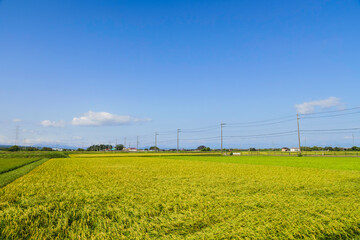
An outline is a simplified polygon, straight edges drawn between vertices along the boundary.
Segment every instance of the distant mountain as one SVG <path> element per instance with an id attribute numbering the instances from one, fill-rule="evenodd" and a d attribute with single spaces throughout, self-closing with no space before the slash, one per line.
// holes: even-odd
<path id="1" fill-rule="evenodd" d="M 8 148 L 12 146 L 10 145 L 0 145 L 0 149 L 3 148 Z"/>
<path id="2" fill-rule="evenodd" d="M 78 149 L 78 147 L 65 145 L 61 144 L 35 144 L 37 145 L 33 145 L 33 147 L 39 147 L 37 148 L 47 147 L 54 148 L 69 149 Z"/>
<path id="3" fill-rule="evenodd" d="M 39 144 L 33 145 L 31 147 L 41 148 L 44 147 L 56 148 L 67 149 L 73 149 L 75 150 L 79 148 L 80 147 L 66 145 L 62 144 L 50 144 L 43 143 Z M 0 145 L 0 149 L 5 149 L 10 147 L 14 145 Z M 24 147 L 20 145 L 19 145 L 19 147 Z"/>

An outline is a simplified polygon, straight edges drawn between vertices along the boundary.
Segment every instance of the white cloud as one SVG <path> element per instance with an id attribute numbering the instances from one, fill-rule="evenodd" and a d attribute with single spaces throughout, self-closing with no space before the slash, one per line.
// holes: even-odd
<path id="1" fill-rule="evenodd" d="M 18 118 L 17 118 L 13 119 L 14 124 L 15 123 L 23 121 L 22 120 Z"/>
<path id="2" fill-rule="evenodd" d="M 138 122 L 150 121 L 150 119 L 142 119 L 136 118 L 129 116 L 122 116 L 113 114 L 106 112 L 96 112 L 90 111 L 88 112 L 83 114 L 83 116 L 79 117 L 74 117 L 72 121 L 72 125 L 81 126 L 112 126 L 121 125 Z"/>
<path id="3" fill-rule="evenodd" d="M 47 127 L 64 127 L 66 126 L 66 122 L 62 120 L 58 121 L 43 120 L 41 123 L 42 126 Z"/>
<path id="4" fill-rule="evenodd" d="M 334 97 L 329 97 L 329 98 L 316 101 L 306 102 L 305 102 L 301 104 L 296 104 L 295 107 L 298 113 L 302 114 L 306 114 L 313 113 L 317 107 L 322 109 L 323 108 L 339 107 L 343 104 L 340 102 L 340 98 Z"/>

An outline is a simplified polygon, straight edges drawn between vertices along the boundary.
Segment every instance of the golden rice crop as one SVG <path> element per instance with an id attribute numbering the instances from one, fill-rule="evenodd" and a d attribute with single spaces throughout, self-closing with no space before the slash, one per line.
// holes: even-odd
<path id="1" fill-rule="evenodd" d="M 59 239 L 135 239 L 154 238 L 177 239 L 227 239 L 231 238 L 250 239 L 297 239 L 301 238 L 314 239 L 344 239 L 353 237 L 360 233 L 360 171 L 330 170 L 307 168 L 256 165 L 219 162 L 180 160 L 152 157 L 115 157 L 51 159 L 31 172 L 0 190 L 0 232 L 2 238 Z"/>

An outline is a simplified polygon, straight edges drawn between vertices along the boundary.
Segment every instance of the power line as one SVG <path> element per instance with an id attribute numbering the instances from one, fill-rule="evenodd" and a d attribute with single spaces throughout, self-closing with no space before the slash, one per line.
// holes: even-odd
<path id="1" fill-rule="evenodd" d="M 292 115 L 287 115 L 289 116 L 285 116 L 277 118 L 270 119 L 257 121 L 244 122 L 236 123 L 227 123 L 227 125 L 245 125 L 263 123 L 276 121 L 281 120 L 292 118 L 290 119 L 294 120 L 294 116 Z"/>
<path id="2" fill-rule="evenodd" d="M 288 136 L 295 136 L 297 135 L 297 131 L 292 132 L 294 133 L 282 134 L 266 135 L 264 136 L 260 135 L 256 136 L 256 135 L 251 136 L 251 135 L 247 137 L 245 135 L 244 137 L 238 136 L 239 137 L 232 136 L 230 137 L 237 138 L 242 140 L 249 139 L 257 139 L 262 138 L 260 139 L 269 138 L 281 137 Z M 227 138 L 225 135 L 224 138 Z"/>
<path id="3" fill-rule="evenodd" d="M 245 138 L 262 137 L 269 137 L 273 136 L 286 135 L 290 134 L 292 135 L 297 133 L 297 131 L 295 130 L 291 131 L 282 132 L 270 133 L 264 134 L 248 135 L 231 136 L 224 136 L 224 138 Z"/>
<path id="4" fill-rule="evenodd" d="M 182 139 L 182 141 L 186 141 L 201 140 L 206 140 L 215 139 L 219 139 L 220 136 L 215 136 L 217 137 L 206 137 L 202 138 L 190 139 Z"/>
<path id="5" fill-rule="evenodd" d="M 357 128 L 349 128 L 333 129 L 321 129 L 305 130 L 301 130 L 301 132 L 320 132 L 335 131 L 347 131 L 356 130 L 360 130 L 360 128 L 356 127 Z"/>
<path id="6" fill-rule="evenodd" d="M 360 107 L 355 107 L 351 108 L 336 110 L 327 111 L 319 112 L 311 113 L 301 114 L 300 112 L 300 115 L 316 115 L 330 113 L 339 112 L 350 111 L 358 109 L 360 109 Z"/>
<path id="7" fill-rule="evenodd" d="M 349 131 L 345 132 L 345 131 L 343 132 L 307 132 L 302 134 L 305 135 L 303 134 L 310 135 L 325 135 L 334 134 L 332 135 L 339 134 L 347 134 L 354 133 L 354 131 Z"/>
<path id="8" fill-rule="evenodd" d="M 348 115 L 359 114 L 360 112 L 360 111 L 356 112 L 348 113 L 338 114 L 328 115 L 322 116 L 318 116 L 310 117 L 312 116 L 308 117 L 304 117 L 301 119 L 310 119 L 321 118 L 334 117 Z"/>
<path id="9" fill-rule="evenodd" d="M 219 129 L 219 125 L 214 125 L 212 126 L 205 127 L 201 128 L 187 129 L 182 129 L 182 132 L 185 133 L 189 133 L 204 132 L 213 130 L 218 129 Z"/>
<path id="10" fill-rule="evenodd" d="M 260 124 L 248 125 L 239 126 L 235 125 L 236 126 L 229 124 L 226 125 L 230 127 L 231 127 L 231 128 L 244 127 L 252 127 L 265 126 L 278 124 L 280 123 L 291 122 L 295 120 L 296 120 L 296 118 L 292 118 L 292 119 L 280 121 L 269 123 Z"/>

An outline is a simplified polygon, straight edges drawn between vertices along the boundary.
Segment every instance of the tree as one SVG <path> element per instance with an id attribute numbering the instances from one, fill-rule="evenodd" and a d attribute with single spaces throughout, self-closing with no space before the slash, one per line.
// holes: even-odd
<path id="1" fill-rule="evenodd" d="M 87 147 L 87 151 L 103 151 L 108 149 L 112 149 L 112 145 L 107 145 L 102 144 L 98 145 L 93 145 L 88 148 Z"/>
<path id="2" fill-rule="evenodd" d="M 203 145 L 202 145 L 198 146 L 199 147 L 195 150 L 203 151 L 201 150 L 207 147 Z"/>
<path id="3" fill-rule="evenodd" d="M 20 151 L 20 147 L 16 145 L 13 146 L 12 145 L 9 149 L 8 147 L 8 151 L 15 152 L 16 151 Z"/>
<path id="4" fill-rule="evenodd" d="M 202 148 L 201 151 L 208 151 L 212 150 L 208 147 L 204 147 L 206 148 Z"/>
<path id="5" fill-rule="evenodd" d="M 124 145 L 123 144 L 119 144 L 115 146 L 115 149 L 119 151 L 123 150 L 124 149 Z"/>
<path id="6" fill-rule="evenodd" d="M 150 151 L 151 150 L 157 151 L 161 149 L 157 148 L 159 147 L 154 146 L 150 147 Z"/>
<path id="7" fill-rule="evenodd" d="M 333 151 L 333 148 L 329 146 L 328 146 L 324 148 L 324 150 L 329 151 Z"/>
<path id="8" fill-rule="evenodd" d="M 313 151 L 319 151 L 324 150 L 322 148 L 317 146 L 314 146 L 310 149 Z"/>
<path id="9" fill-rule="evenodd" d="M 354 146 L 350 149 L 353 151 L 360 151 L 360 147 Z"/>
<path id="10" fill-rule="evenodd" d="M 38 151 L 39 149 L 35 147 L 26 147 L 25 150 L 28 151 Z"/>
<path id="11" fill-rule="evenodd" d="M 40 150 L 43 151 L 52 151 L 52 148 L 46 147 L 44 147 Z"/>
<path id="12" fill-rule="evenodd" d="M 78 148 L 77 151 L 86 151 L 82 148 Z"/>

